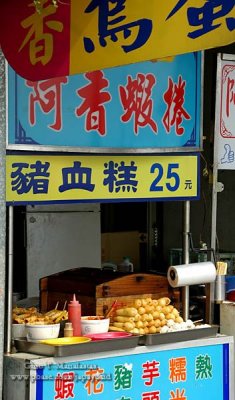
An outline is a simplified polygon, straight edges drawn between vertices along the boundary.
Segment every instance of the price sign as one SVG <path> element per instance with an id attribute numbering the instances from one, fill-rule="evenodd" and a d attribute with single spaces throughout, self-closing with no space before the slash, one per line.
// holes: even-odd
<path id="1" fill-rule="evenodd" d="M 184 155 L 146 155 L 142 156 L 132 155 L 121 155 L 117 156 L 109 155 L 102 156 L 98 155 L 89 156 L 71 155 L 62 156 L 58 155 L 34 155 L 30 156 L 22 155 L 7 156 L 7 202 L 17 204 L 58 203 L 68 202 L 99 201 L 168 200 L 199 199 L 199 155 L 195 153 Z"/>

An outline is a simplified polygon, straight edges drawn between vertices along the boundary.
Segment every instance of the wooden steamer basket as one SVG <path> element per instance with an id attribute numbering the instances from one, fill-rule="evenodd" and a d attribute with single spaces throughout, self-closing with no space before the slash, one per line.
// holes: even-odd
<path id="1" fill-rule="evenodd" d="M 67 304 L 71 300 L 74 292 L 82 307 L 82 315 L 105 315 L 108 310 L 116 299 L 122 304 L 128 305 L 136 298 L 152 297 L 154 299 L 162 297 L 169 297 L 176 308 L 180 308 L 180 293 L 178 289 L 173 289 L 169 286 L 167 278 L 160 275 L 149 273 L 128 273 L 113 271 L 102 270 L 98 268 L 74 268 L 45 277 L 40 280 L 40 306 L 42 311 L 47 311 L 54 308 L 58 299 L 62 305 L 67 300 Z"/>
<path id="2" fill-rule="evenodd" d="M 137 274 L 134 273 L 104 283 L 97 286 L 96 291 L 96 314 L 101 315 L 106 314 L 116 299 L 120 305 L 128 306 L 132 304 L 134 299 L 141 298 L 150 297 L 153 299 L 157 299 L 161 297 L 169 297 L 174 305 L 179 309 L 179 290 L 174 290 L 169 286 L 167 278 L 156 274 L 141 273 Z"/>

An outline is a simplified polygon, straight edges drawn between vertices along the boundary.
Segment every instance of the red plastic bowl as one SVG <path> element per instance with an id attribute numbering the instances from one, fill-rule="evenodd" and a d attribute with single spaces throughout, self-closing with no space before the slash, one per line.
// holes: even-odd
<path id="1" fill-rule="evenodd" d="M 89 338 L 90 338 L 94 341 L 95 340 L 106 340 L 115 339 L 119 339 L 127 337 L 132 336 L 132 333 L 126 332 L 105 332 L 107 333 L 102 333 L 92 334 L 84 335 Z"/>

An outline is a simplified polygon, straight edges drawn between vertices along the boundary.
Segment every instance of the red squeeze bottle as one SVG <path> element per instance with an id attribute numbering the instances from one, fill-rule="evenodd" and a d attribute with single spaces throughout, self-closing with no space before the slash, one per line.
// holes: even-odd
<path id="1" fill-rule="evenodd" d="M 81 336 L 81 304 L 76 299 L 76 297 L 74 293 L 73 295 L 73 300 L 70 301 L 68 305 L 68 318 L 71 323 L 72 323 L 73 329 L 73 336 Z"/>

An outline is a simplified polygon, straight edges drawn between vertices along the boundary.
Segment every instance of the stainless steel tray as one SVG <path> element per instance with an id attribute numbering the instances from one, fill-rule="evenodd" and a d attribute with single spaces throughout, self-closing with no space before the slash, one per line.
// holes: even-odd
<path id="1" fill-rule="evenodd" d="M 107 340 L 101 340 L 78 344 L 56 346 L 34 342 L 30 342 L 25 338 L 18 338 L 14 340 L 15 347 L 18 352 L 30 353 L 44 356 L 65 357 L 70 356 L 88 354 L 108 351 L 112 351 L 125 349 L 132 348 L 137 346 L 139 341 L 139 335 L 134 335 L 124 338 L 115 339 Z"/>
<path id="2" fill-rule="evenodd" d="M 139 345 L 145 345 L 147 346 L 152 345 L 156 345 L 172 343 L 181 342 L 199 339 L 214 336 L 218 333 L 218 326 L 209 326 L 211 327 L 198 328 L 185 330 L 166 333 L 151 334 L 145 335 L 139 337 Z"/>

